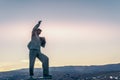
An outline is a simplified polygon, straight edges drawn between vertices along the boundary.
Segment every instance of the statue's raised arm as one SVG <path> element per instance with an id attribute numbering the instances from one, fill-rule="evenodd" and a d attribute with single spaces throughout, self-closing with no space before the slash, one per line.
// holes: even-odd
<path id="1" fill-rule="evenodd" d="M 38 28 L 40 25 L 42 21 L 40 21 L 42 20 L 38 21 L 38 23 L 34 26 L 33 31 L 38 29 Z"/>

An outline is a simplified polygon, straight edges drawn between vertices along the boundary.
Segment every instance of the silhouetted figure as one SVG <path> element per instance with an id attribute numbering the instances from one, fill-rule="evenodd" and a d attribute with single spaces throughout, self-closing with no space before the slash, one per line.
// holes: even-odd
<path id="1" fill-rule="evenodd" d="M 34 69 L 35 59 L 38 58 L 42 63 L 43 73 L 43 77 L 48 78 L 52 78 L 51 74 L 50 76 L 49 73 L 49 60 L 47 56 L 42 53 L 41 52 L 41 45 L 44 49 L 46 42 L 45 37 L 39 37 L 40 33 L 41 35 L 42 30 L 38 28 L 40 26 L 41 22 L 40 20 L 38 23 L 39 24 L 36 24 L 32 31 L 31 40 L 28 45 L 29 51 L 30 51 L 29 54 L 29 71 L 31 79 L 34 75 L 33 71 L 34 73 Z"/>

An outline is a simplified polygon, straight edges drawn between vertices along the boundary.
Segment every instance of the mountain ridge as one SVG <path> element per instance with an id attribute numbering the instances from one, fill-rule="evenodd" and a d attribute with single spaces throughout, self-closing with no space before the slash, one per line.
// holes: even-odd
<path id="1" fill-rule="evenodd" d="M 64 66 L 54 67 L 50 67 L 50 74 L 53 75 L 53 79 L 51 80 L 96 80 L 93 78 L 96 78 L 100 80 L 114 80 L 109 78 L 111 78 L 111 75 L 116 78 L 116 77 L 119 78 L 120 78 L 119 73 L 120 75 L 120 63 L 116 64 L 111 64 L 105 65 L 101 65 L 97 66 L 99 65 L 85 66 Z M 27 68 L 23 68 L 23 69 L 8 71 L 4 72 L 0 72 L 0 80 L 27 80 L 29 77 L 29 69 Z M 34 75 L 35 77 L 39 77 L 42 76 L 42 68 L 35 68 L 34 71 Z"/>
<path id="2" fill-rule="evenodd" d="M 85 71 L 90 72 L 94 72 L 99 71 L 97 72 L 102 71 L 120 71 L 120 63 L 116 63 L 118 64 L 111 64 L 101 65 L 97 65 L 83 66 L 62 66 L 54 67 L 50 67 L 50 71 L 53 71 L 51 70 L 56 71 L 63 71 L 61 70 L 68 71 L 73 70 L 80 71 L 81 72 L 85 70 Z M 5 71 L 5 72 L 18 71 L 24 71 L 28 70 L 28 68 L 24 68 L 22 69 L 13 70 L 9 71 Z M 41 72 L 42 68 L 35 68 L 35 71 L 39 69 Z M 2 72 L 4 72 L 3 70 Z M 1 73 L 1 72 L 0 71 L 0 73 Z"/>

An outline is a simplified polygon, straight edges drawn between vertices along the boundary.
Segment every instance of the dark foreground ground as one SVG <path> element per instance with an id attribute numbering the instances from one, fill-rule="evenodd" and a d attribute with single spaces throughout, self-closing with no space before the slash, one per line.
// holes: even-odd
<path id="1" fill-rule="evenodd" d="M 120 80 L 120 64 L 116 64 L 118 65 L 113 65 L 97 66 L 75 66 L 59 67 L 54 67 L 50 68 L 50 73 L 53 77 L 53 79 L 51 80 Z M 29 74 L 28 69 L 20 69 L 22 70 L 17 70 L 5 72 L 0 72 L 0 80 L 27 80 L 29 78 Z M 37 69 L 34 70 L 35 76 L 35 77 L 39 77 L 42 76 L 42 69 L 37 68 Z"/>
<path id="2" fill-rule="evenodd" d="M 120 80 L 120 72 L 119 71 L 117 72 L 107 72 L 95 73 L 81 74 L 78 72 L 67 72 L 55 71 L 54 73 L 54 71 L 50 73 L 53 75 L 53 79 L 51 80 Z M 13 72 L 8 72 L 0 73 L 0 80 L 27 80 L 29 78 L 28 73 L 29 72 L 26 72 L 22 71 L 24 72 L 19 71 L 21 72 L 15 71 L 11 71 Z M 35 72 L 35 77 L 43 76 L 41 74 L 43 73 L 39 72 L 41 73 L 38 72 Z"/>

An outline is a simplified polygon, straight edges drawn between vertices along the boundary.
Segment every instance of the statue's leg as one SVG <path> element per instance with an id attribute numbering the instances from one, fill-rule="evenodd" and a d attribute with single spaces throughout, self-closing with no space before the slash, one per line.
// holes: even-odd
<path id="1" fill-rule="evenodd" d="M 31 50 L 30 49 L 29 58 L 29 70 L 30 76 L 33 76 L 34 75 L 33 71 L 34 73 L 34 67 L 36 56 L 38 54 L 34 53 L 37 51 Z"/>
<path id="2" fill-rule="evenodd" d="M 45 55 L 41 53 L 39 53 L 37 57 L 38 57 L 38 58 L 42 63 L 43 72 L 43 76 L 48 75 L 49 75 L 49 58 Z"/>

